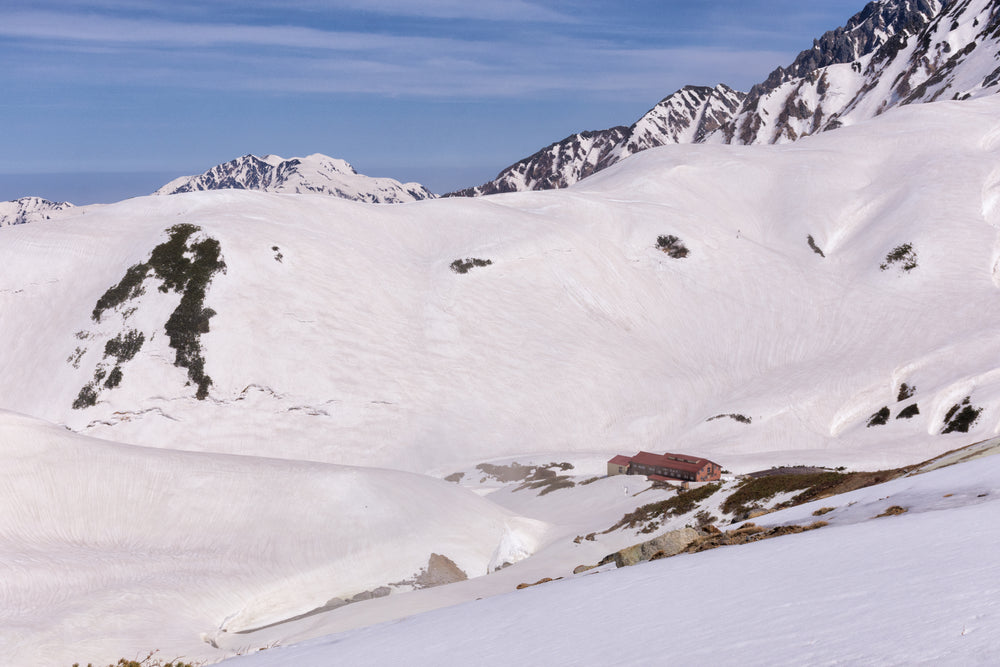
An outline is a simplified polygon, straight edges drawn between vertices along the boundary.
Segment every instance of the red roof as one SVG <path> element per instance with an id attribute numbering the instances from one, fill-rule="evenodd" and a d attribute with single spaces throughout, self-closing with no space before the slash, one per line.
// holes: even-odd
<path id="1" fill-rule="evenodd" d="M 607 462 L 610 464 L 623 465 L 628 465 L 632 460 L 632 458 L 621 455 L 617 455 Z"/>
<path id="2" fill-rule="evenodd" d="M 695 473 L 699 471 L 711 462 L 707 459 L 685 455 L 668 453 L 662 455 L 641 451 L 631 459 L 635 464 L 668 468 L 680 471 Z"/>

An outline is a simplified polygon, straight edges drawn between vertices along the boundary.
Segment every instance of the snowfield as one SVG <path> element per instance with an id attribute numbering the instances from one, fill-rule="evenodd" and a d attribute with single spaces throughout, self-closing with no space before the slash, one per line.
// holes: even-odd
<path id="1" fill-rule="evenodd" d="M 162 657 L 212 661 L 305 639 L 314 643 L 255 654 L 260 664 L 511 663 L 597 664 L 650 662 L 650 633 L 667 634 L 685 663 L 997 663 L 997 476 L 1000 457 L 990 456 L 834 498 L 827 528 L 623 569 L 573 570 L 652 536 L 608 528 L 637 507 L 674 496 L 640 478 L 603 478 L 607 458 L 640 450 L 685 452 L 713 459 L 732 475 L 777 465 L 815 465 L 873 470 L 912 464 L 1000 434 L 1000 97 L 898 108 L 872 120 L 782 146 L 673 146 L 647 150 L 566 190 L 378 206 L 317 195 L 218 189 L 67 209 L 48 221 L 0 229 L 0 319 L 6 332 L 0 362 L 0 657 L 15 666 L 106 663 L 160 649 Z M 518 490 L 525 479 L 499 481 L 481 464 L 552 466 L 561 487 Z M 812 523 L 815 505 L 765 515 L 757 523 Z M 225 268 L 191 264 L 216 244 Z M 690 251 L 680 259 L 657 249 L 667 235 Z M 175 365 L 180 320 L 189 367 Z M 664 522 L 661 531 L 696 522 L 691 511 Z M 558 576 L 561 580 L 517 591 L 516 586 Z M 455 260 L 475 260 L 465 274 L 451 269 Z M 199 401 L 196 369 L 210 379 Z M 873 519 L 893 504 L 907 513 Z"/>

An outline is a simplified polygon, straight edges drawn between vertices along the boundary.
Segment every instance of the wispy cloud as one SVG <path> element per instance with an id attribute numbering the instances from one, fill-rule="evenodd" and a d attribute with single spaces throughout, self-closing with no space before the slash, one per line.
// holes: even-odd
<path id="1" fill-rule="evenodd" d="M 546 33 L 544 40 L 531 31 L 512 31 L 491 39 L 480 39 L 329 30 L 303 26 L 222 24 L 24 11 L 9 16 L 0 26 L 0 36 L 9 41 L 3 55 L 32 53 L 32 58 L 18 57 L 17 76 L 69 82 L 261 91 L 276 93 L 358 93 L 382 95 L 455 98 L 535 96 L 570 91 L 579 93 L 651 95 L 664 94 L 664 87 L 692 83 L 717 83 L 719 79 L 735 85 L 756 80 L 781 59 L 773 51 L 718 48 L 623 48 L 613 43 L 566 33 Z M 387 9 L 399 0 L 380 0 Z M 438 0 L 439 7 L 452 6 L 450 0 Z M 69 59 L 64 53 L 74 52 L 80 57 Z"/>

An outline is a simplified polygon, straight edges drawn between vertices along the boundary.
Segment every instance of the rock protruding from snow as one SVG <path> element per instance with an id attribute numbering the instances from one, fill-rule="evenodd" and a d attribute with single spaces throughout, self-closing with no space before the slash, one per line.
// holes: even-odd
<path id="1" fill-rule="evenodd" d="M 206 190 L 235 189 L 257 190 L 271 192 L 324 194 L 351 200 L 372 203 L 399 203 L 435 198 L 434 194 L 418 183 L 401 183 L 395 179 L 371 177 L 357 173 L 348 162 L 317 153 L 303 158 L 284 158 L 274 155 L 257 156 L 248 154 L 212 168 L 201 175 L 183 177 L 173 180 L 154 193 L 164 195 Z"/>
<path id="2" fill-rule="evenodd" d="M 72 208 L 73 204 L 66 202 L 55 202 L 33 196 L 28 196 L 5 202 L 0 202 L 0 227 L 22 224 L 49 219 L 52 213 Z"/>

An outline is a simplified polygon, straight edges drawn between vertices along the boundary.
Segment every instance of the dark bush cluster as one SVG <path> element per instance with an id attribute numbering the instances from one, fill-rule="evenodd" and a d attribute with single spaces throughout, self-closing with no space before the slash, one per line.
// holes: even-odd
<path id="1" fill-rule="evenodd" d="M 209 331 L 209 320 L 217 313 L 204 305 L 207 287 L 216 273 L 226 269 L 217 239 L 208 238 L 189 244 L 189 240 L 201 228 L 184 222 L 168 229 L 169 238 L 152 249 L 148 262 L 132 265 L 118 284 L 108 290 L 98 301 L 92 314 L 94 320 L 99 322 L 102 313 L 144 293 L 143 283 L 151 271 L 161 282 L 158 289 L 165 293 L 172 290 L 181 294 L 181 300 L 164 325 L 170 347 L 175 349 L 175 366 L 186 368 L 189 381 L 197 386 L 196 397 L 201 400 L 207 397 L 211 379 L 204 371 L 204 359 L 201 353 L 200 335 Z M 105 347 L 105 358 L 114 356 L 119 364 L 132 359 L 146 340 L 142 332 L 131 330 L 108 341 Z M 95 373 L 95 382 L 83 387 L 72 407 L 79 408 L 95 405 L 98 385 L 104 379 L 105 371 L 100 365 Z M 109 389 L 118 386 L 122 378 L 121 366 L 117 364 L 103 385 Z"/>
<path id="2" fill-rule="evenodd" d="M 89 383 L 82 387 L 77 397 L 72 404 L 72 409 L 80 409 L 92 406 L 96 404 L 97 396 L 97 392 L 93 383 Z"/>
<path id="3" fill-rule="evenodd" d="M 867 427 L 870 428 L 874 426 L 886 425 L 890 417 L 890 410 L 887 406 L 883 407 L 871 416 L 867 423 Z"/>
<path id="4" fill-rule="evenodd" d="M 626 514 L 614 526 L 602 532 L 608 533 L 621 528 L 635 528 L 643 524 L 641 532 L 651 532 L 659 528 L 662 520 L 671 516 L 680 516 L 693 510 L 701 503 L 721 488 L 721 484 L 706 484 L 706 485 L 680 492 L 668 499 L 641 506 L 632 512 Z"/>
<path id="5" fill-rule="evenodd" d="M 902 409 L 896 417 L 896 419 L 910 419 L 920 414 L 918 404 L 914 403 Z"/>
<path id="6" fill-rule="evenodd" d="M 897 401 L 900 402 L 906 400 L 910 398 L 915 394 L 916 390 L 916 386 L 911 386 L 904 382 L 900 386 L 899 393 L 898 391 Z"/>
<path id="7" fill-rule="evenodd" d="M 676 235 L 660 235 L 657 239 L 657 246 L 661 251 L 674 258 L 683 258 L 687 257 L 690 251 Z"/>
<path id="8" fill-rule="evenodd" d="M 145 340 L 144 333 L 133 329 L 124 334 L 120 334 L 106 343 L 104 353 L 105 357 L 114 357 L 121 363 L 132 359 L 138 352 L 141 348 Z"/>
<path id="9" fill-rule="evenodd" d="M 894 248 L 886 255 L 885 260 L 880 266 L 881 271 L 886 271 L 891 265 L 899 264 L 901 269 L 908 272 L 917 267 L 917 257 L 911 243 L 904 243 Z"/>
<path id="10" fill-rule="evenodd" d="M 953 405 L 946 414 L 944 418 L 945 423 L 941 433 L 944 434 L 955 432 L 967 433 L 972 426 L 977 422 L 983 408 L 975 407 L 971 405 L 971 396 L 966 396 L 960 404 Z"/>
<path id="11" fill-rule="evenodd" d="M 823 251 L 816 243 L 812 235 L 807 235 L 807 242 L 809 246 L 813 251 L 815 253 L 825 258 L 825 255 Z"/>
<path id="12" fill-rule="evenodd" d="M 127 270 L 125 275 L 118 284 L 108 289 L 99 299 L 92 313 L 92 320 L 99 322 L 102 314 L 105 310 L 114 308 L 128 300 L 135 298 L 144 292 L 143 283 L 149 271 L 149 266 L 143 262 L 132 266 Z"/>
<path id="13" fill-rule="evenodd" d="M 460 274 L 464 274 L 474 267 L 483 267 L 491 265 L 492 263 L 491 259 L 469 258 L 463 259 L 456 259 L 450 264 L 450 268 L 455 272 Z"/>
<path id="14" fill-rule="evenodd" d="M 725 418 L 729 418 L 740 423 L 747 424 L 752 424 L 752 418 L 738 413 L 729 413 L 727 414 L 720 414 L 709 418 L 705 421 L 712 421 Z"/>
<path id="15" fill-rule="evenodd" d="M 845 474 L 830 471 L 804 474 L 774 475 L 747 479 L 722 503 L 721 510 L 728 514 L 741 514 L 746 513 L 760 502 L 771 498 L 779 493 L 799 491 L 802 492 L 780 507 L 792 506 L 806 502 L 819 495 L 822 491 L 835 485 L 845 478 Z"/>

